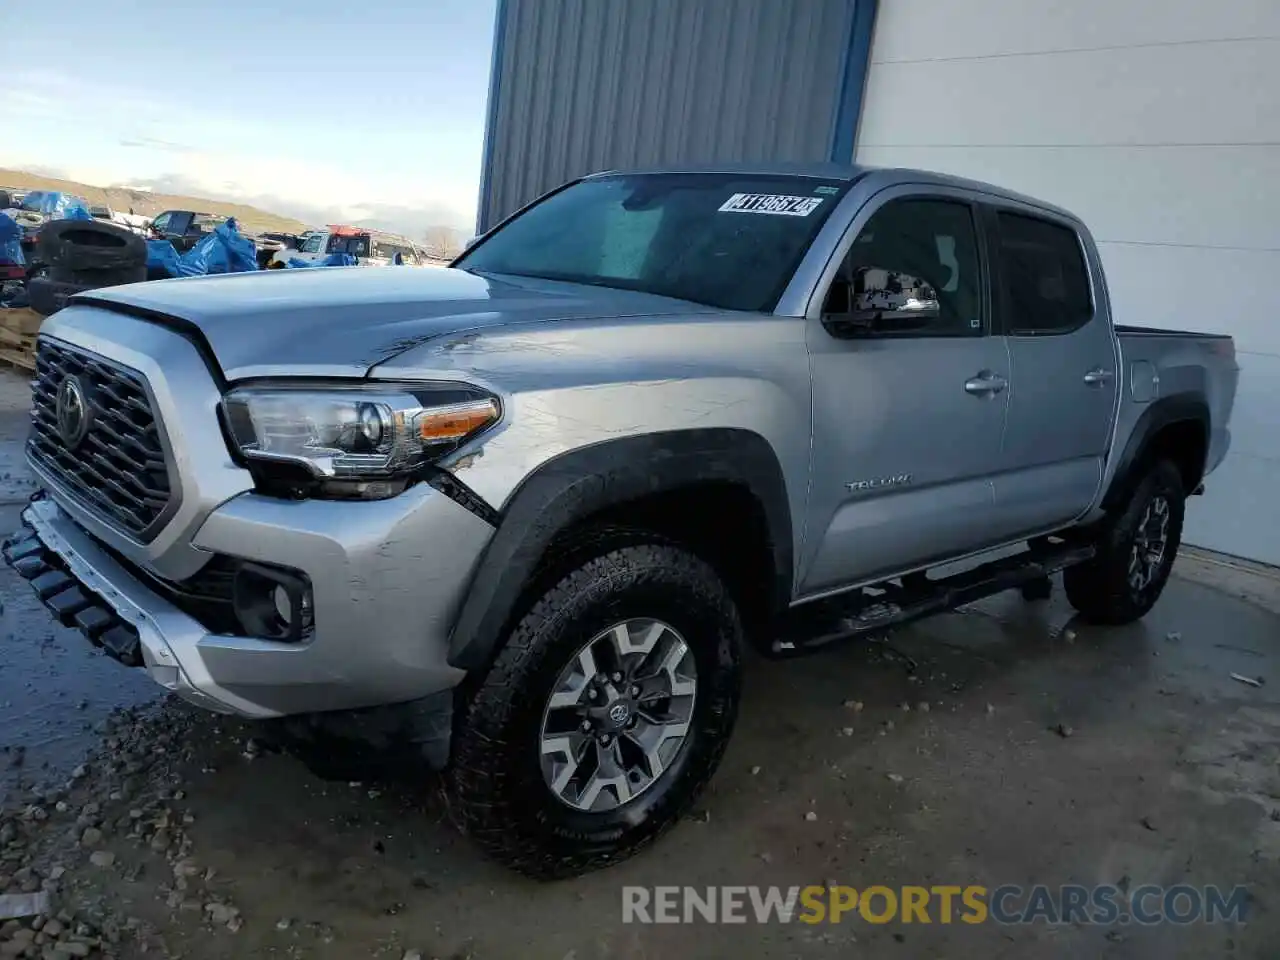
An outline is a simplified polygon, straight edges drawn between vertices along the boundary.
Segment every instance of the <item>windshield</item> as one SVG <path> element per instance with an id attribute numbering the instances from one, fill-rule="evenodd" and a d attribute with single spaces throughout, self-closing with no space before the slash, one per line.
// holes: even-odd
<path id="1" fill-rule="evenodd" d="M 326 238 L 325 234 L 313 234 L 305 239 L 299 248 L 299 252 L 310 253 L 319 253 Z"/>
<path id="2" fill-rule="evenodd" d="M 729 309 L 752 311 L 772 311 L 808 246 L 847 186 L 847 182 L 800 177 L 729 174 L 650 174 L 595 178 L 576 183 L 530 208 L 460 258 L 454 265 L 466 270 L 542 278 L 648 292 Z"/>

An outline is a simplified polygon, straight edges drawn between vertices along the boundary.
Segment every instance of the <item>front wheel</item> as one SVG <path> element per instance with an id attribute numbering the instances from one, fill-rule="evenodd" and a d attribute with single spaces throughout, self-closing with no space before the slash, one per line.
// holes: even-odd
<path id="1" fill-rule="evenodd" d="M 741 623 L 734 603 L 712 567 L 680 548 L 657 543 L 622 547 L 583 564 L 546 593 L 521 620 L 466 709 L 456 735 L 452 781 L 466 830 L 489 855 L 522 873 L 544 880 L 572 876 L 624 859 L 652 841 L 688 809 L 718 765 L 735 720 L 740 688 Z"/>
<path id="2" fill-rule="evenodd" d="M 1064 587 L 1068 600 L 1084 619 L 1100 624 L 1117 625 L 1131 623 L 1143 617 L 1160 597 L 1170 574 L 1181 540 L 1185 503 L 1185 495 L 1180 472 L 1172 462 L 1162 460 L 1154 464 L 1138 484 L 1122 512 L 1104 527 L 1097 544 L 1098 552 L 1089 562 L 1064 570 Z"/>

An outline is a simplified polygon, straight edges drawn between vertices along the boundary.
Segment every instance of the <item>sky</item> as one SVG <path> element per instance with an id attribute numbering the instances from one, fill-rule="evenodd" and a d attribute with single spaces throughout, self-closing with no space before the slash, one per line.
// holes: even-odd
<path id="1" fill-rule="evenodd" d="M 130 4 L 85 0 L 14 3 L 0 2 L 0 165 L 105 186 L 123 185 L 243 202 L 310 223 L 372 221 L 419 236 L 427 226 L 446 225 L 468 232 L 474 227 L 489 76 L 495 0 L 306 0 L 300 3 L 253 0 L 131 0 Z"/>

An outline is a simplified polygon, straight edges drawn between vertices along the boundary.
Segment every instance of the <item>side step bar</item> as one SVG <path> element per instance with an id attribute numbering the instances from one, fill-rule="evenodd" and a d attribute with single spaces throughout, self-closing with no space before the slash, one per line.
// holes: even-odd
<path id="1" fill-rule="evenodd" d="M 1047 578 L 1063 569 L 1093 558 L 1095 547 L 1039 541 L 1027 551 L 990 562 L 958 574 L 935 580 L 917 574 L 858 590 L 827 601 L 804 605 L 792 612 L 782 623 L 781 633 L 764 653 L 778 659 L 804 655 L 843 641 L 874 635 L 923 617 L 948 611 L 1002 591 Z"/>

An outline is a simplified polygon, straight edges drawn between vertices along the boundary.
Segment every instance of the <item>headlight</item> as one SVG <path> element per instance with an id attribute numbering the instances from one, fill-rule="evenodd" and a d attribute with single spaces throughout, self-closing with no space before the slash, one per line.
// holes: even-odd
<path id="1" fill-rule="evenodd" d="M 284 482 L 293 487 L 318 484 L 333 495 L 372 498 L 395 495 L 414 471 L 456 449 L 461 443 L 501 419 L 501 408 L 497 398 L 467 385 L 363 384 L 356 386 L 279 386 L 245 387 L 232 390 L 223 398 L 223 414 L 231 442 L 259 478 Z"/>

